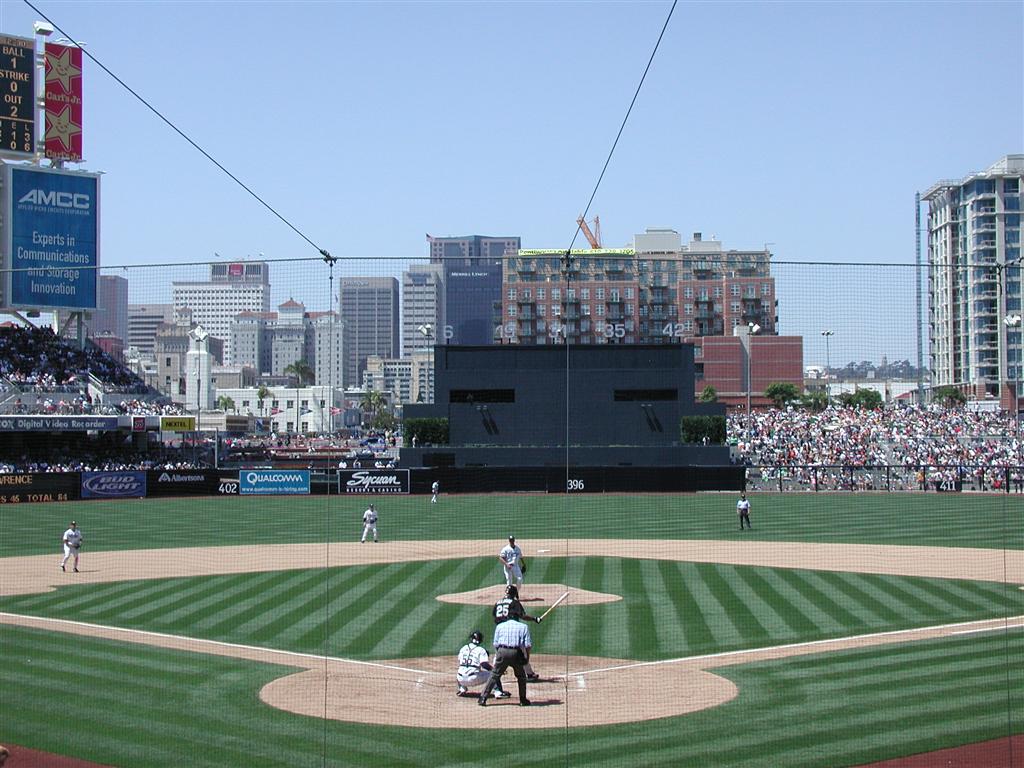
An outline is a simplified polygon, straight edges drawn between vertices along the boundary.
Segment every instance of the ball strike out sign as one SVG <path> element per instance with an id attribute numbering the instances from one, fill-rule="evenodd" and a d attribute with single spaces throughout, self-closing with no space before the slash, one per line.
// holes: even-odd
<path id="1" fill-rule="evenodd" d="M 35 130 L 36 124 L 34 42 L 31 38 L 23 38 L 0 34 L 0 124 L 0 154 L 16 157 L 31 157 L 35 152 Z"/>
<path id="2" fill-rule="evenodd" d="M 45 154 L 48 159 L 78 162 L 82 161 L 82 49 L 47 42 L 45 46 Z"/>

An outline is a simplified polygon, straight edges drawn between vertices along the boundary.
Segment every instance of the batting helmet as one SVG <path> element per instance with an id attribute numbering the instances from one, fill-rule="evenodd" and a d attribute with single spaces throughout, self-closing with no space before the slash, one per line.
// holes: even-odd
<path id="1" fill-rule="evenodd" d="M 483 636 L 480 630 L 476 630 L 471 633 L 470 638 L 470 642 L 477 644 L 481 644 L 483 640 Z"/>
<path id="2" fill-rule="evenodd" d="M 507 585 L 505 593 L 506 593 L 506 597 L 518 599 L 518 590 L 516 586 L 511 584 Z"/>

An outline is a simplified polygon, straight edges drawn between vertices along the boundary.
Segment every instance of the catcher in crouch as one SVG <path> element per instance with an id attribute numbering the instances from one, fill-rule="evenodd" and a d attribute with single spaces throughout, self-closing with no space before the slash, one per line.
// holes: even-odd
<path id="1" fill-rule="evenodd" d="M 466 694 L 469 688 L 485 685 L 488 681 L 493 668 L 488 659 L 488 653 L 482 645 L 483 635 L 478 629 L 470 634 L 469 642 L 461 648 L 457 657 L 458 667 L 456 678 L 458 686 L 457 695 L 462 696 Z M 493 697 L 498 698 L 506 698 L 511 695 L 503 689 L 499 678 L 493 690 Z"/>

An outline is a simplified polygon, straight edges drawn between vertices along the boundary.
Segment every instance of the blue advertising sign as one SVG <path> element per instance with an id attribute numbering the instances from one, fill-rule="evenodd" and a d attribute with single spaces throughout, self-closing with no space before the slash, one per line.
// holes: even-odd
<path id="1" fill-rule="evenodd" d="M 113 498 L 122 497 L 133 498 L 146 496 L 147 476 L 145 471 L 105 471 L 101 472 L 82 472 L 82 488 L 81 495 L 83 499 L 98 498 Z"/>
<path id="2" fill-rule="evenodd" d="M 310 472 L 306 470 L 281 470 L 240 470 L 239 475 L 239 483 L 238 492 L 243 495 L 310 495 Z"/>
<path id="3" fill-rule="evenodd" d="M 119 416 L 57 416 L 41 415 L 39 416 L 0 416 L 0 432 L 37 432 L 41 431 L 50 432 L 73 431 L 117 431 L 119 423 Z"/>
<path id="4" fill-rule="evenodd" d="M 9 304 L 15 307 L 38 308 L 94 309 L 97 305 L 97 289 L 99 258 L 99 179 L 98 175 L 12 165 L 7 167 L 8 240 L 5 244 L 10 255 L 10 276 Z"/>

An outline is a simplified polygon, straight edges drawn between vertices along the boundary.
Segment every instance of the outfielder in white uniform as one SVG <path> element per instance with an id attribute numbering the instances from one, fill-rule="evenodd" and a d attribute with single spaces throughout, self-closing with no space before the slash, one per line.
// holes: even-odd
<path id="1" fill-rule="evenodd" d="M 439 489 L 439 481 L 434 481 L 431 488 L 432 496 L 431 503 L 437 503 L 438 499 Z"/>
<path id="2" fill-rule="evenodd" d="M 739 519 L 740 530 L 744 530 L 744 521 L 746 521 L 746 528 L 752 528 L 750 520 L 750 502 L 746 497 L 745 493 L 741 493 L 740 499 L 737 503 L 737 512 Z"/>
<path id="3" fill-rule="evenodd" d="M 477 630 L 471 634 L 468 643 L 461 648 L 457 658 L 458 668 L 456 677 L 458 686 L 457 695 L 462 696 L 466 694 L 469 689 L 486 684 L 490 677 L 492 666 L 488 659 L 488 653 L 482 645 L 483 637 L 481 631 Z M 510 695 L 501 688 L 500 679 L 494 691 L 494 698 L 505 698 Z"/>
<path id="4" fill-rule="evenodd" d="M 372 502 L 363 514 L 363 531 L 360 543 L 364 543 L 369 533 L 372 532 L 374 543 L 378 542 L 377 522 L 378 516 L 374 505 Z"/>
<path id="5" fill-rule="evenodd" d="M 523 584 L 523 574 L 522 570 L 523 556 L 521 549 L 516 545 L 514 536 L 508 536 L 508 544 L 500 552 L 498 557 L 503 566 L 506 584 L 507 586 L 515 584 L 520 589 Z"/>
<path id="6" fill-rule="evenodd" d="M 62 537 L 62 541 L 64 553 L 63 558 L 60 563 L 60 567 L 62 571 L 66 570 L 65 566 L 69 558 L 73 556 L 73 568 L 74 572 L 79 572 L 79 567 L 80 547 L 82 542 L 83 536 L 81 531 L 77 529 L 77 523 L 71 520 L 70 527 L 64 533 Z"/>

